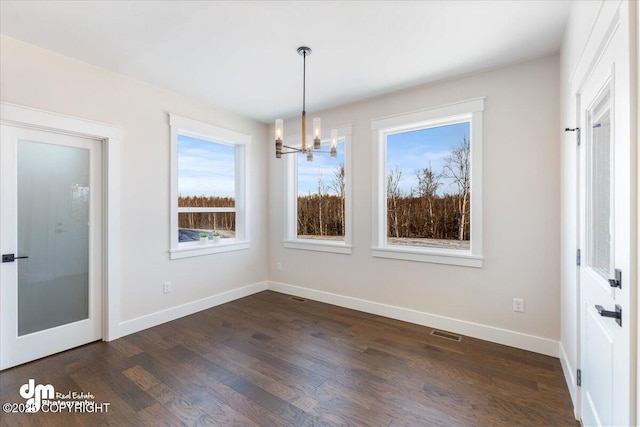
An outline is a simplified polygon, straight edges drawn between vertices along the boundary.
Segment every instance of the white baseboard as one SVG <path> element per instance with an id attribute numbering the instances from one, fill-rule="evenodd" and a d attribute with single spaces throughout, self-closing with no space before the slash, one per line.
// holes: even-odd
<path id="1" fill-rule="evenodd" d="M 574 410 L 574 417 L 579 420 L 578 390 L 576 378 L 575 374 L 576 370 L 572 365 L 567 355 L 562 342 L 559 342 L 559 357 L 561 364 L 572 402 Z"/>
<path id="2" fill-rule="evenodd" d="M 155 326 L 222 304 L 266 290 L 268 287 L 268 282 L 264 281 L 228 291 L 174 307 L 147 315 L 120 323 L 119 328 L 119 336 L 121 337 Z"/>
<path id="3" fill-rule="evenodd" d="M 488 341 L 506 345 L 559 358 L 560 348 L 557 341 L 485 325 L 390 305 L 301 287 L 273 281 L 264 281 L 201 299 L 120 323 L 119 328 L 119 337 L 124 336 L 241 298 L 269 289 L 278 292 L 297 296 L 386 317 L 452 332 Z M 566 355 L 561 358 L 568 384 L 575 384 L 573 373 L 569 365 L 565 367 Z M 574 395 L 575 391 L 570 385 L 570 390 L 575 403 Z"/>
<path id="4" fill-rule="evenodd" d="M 390 305 L 296 286 L 277 282 L 268 281 L 268 289 L 278 292 L 314 300 L 369 313 L 456 333 L 521 349 L 555 357 L 559 357 L 559 342 L 549 339 L 485 325 Z"/>

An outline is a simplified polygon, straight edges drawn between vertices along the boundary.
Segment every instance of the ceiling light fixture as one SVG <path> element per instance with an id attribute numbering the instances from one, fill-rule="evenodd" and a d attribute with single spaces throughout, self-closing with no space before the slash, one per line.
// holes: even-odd
<path id="1" fill-rule="evenodd" d="M 283 145 L 283 119 L 276 119 L 275 124 L 275 134 L 276 158 L 281 158 L 283 154 L 300 153 L 305 153 L 307 157 L 307 161 L 312 161 L 314 152 L 325 153 L 329 153 L 332 157 L 336 157 L 337 153 L 337 130 L 332 130 L 331 135 L 331 147 L 330 152 L 320 151 L 321 145 L 321 119 L 317 117 L 313 119 L 313 144 L 307 147 L 306 140 L 306 57 L 310 55 L 312 51 L 309 47 L 302 46 L 297 49 L 298 54 L 303 56 L 303 96 L 301 124 L 302 124 L 301 140 L 301 144 L 300 148 Z M 292 151 L 283 152 L 283 147 Z"/>

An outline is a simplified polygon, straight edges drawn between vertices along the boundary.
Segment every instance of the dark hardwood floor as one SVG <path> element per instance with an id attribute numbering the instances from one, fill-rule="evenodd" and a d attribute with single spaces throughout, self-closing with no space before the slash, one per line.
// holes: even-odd
<path id="1" fill-rule="evenodd" d="M 230 425 L 237 426 L 318 426 L 322 425 L 389 426 L 579 426 L 573 418 L 571 402 L 558 359 L 465 337 L 459 342 L 430 335 L 432 329 L 312 301 L 297 302 L 282 294 L 266 291 L 107 343 L 98 342 L 4 371 L 0 373 L 0 403 L 25 402 L 19 393 L 20 386 L 32 378 L 39 384 L 50 384 L 58 391 L 92 393 L 97 403 L 109 403 L 108 412 L 96 413 L 1 413 L 0 426 L 88 426 L 103 425 L 126 426 Z"/>

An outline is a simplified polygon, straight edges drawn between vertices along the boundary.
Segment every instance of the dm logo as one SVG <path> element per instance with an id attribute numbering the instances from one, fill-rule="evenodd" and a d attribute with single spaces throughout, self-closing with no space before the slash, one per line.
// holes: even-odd
<path id="1" fill-rule="evenodd" d="M 27 384 L 22 385 L 19 390 L 21 396 L 25 399 L 27 399 L 26 404 L 26 412 L 30 412 L 34 413 L 40 411 L 42 400 L 54 399 L 55 395 L 55 391 L 53 386 L 49 384 L 45 385 L 35 385 L 35 379 L 29 379 Z"/>

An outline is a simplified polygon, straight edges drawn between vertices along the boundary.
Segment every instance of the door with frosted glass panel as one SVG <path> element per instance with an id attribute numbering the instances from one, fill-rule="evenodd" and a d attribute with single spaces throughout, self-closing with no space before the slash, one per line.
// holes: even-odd
<path id="1" fill-rule="evenodd" d="M 100 339 L 102 335 L 101 237 L 102 233 L 101 208 L 101 145 L 99 141 L 54 133 L 3 125 L 0 152 L 0 186 L 2 193 L 0 212 L 0 240 L 2 255 L 0 290 L 1 319 L 0 332 L 0 370 Z"/>
<path id="2" fill-rule="evenodd" d="M 580 196 L 579 212 L 581 260 L 579 268 L 580 326 L 580 359 L 578 368 L 581 372 L 580 403 L 580 415 L 583 425 L 621 426 L 634 424 L 634 394 L 632 340 L 635 305 L 632 301 L 633 281 L 637 267 L 632 264 L 631 240 L 633 212 L 631 186 L 632 158 L 628 62 L 624 25 L 614 26 L 609 42 L 603 48 L 577 97 L 580 116 L 581 141 L 578 150 L 580 162 L 579 184 Z"/>

